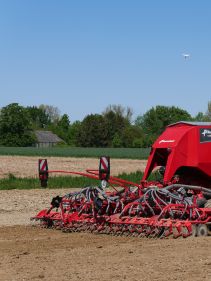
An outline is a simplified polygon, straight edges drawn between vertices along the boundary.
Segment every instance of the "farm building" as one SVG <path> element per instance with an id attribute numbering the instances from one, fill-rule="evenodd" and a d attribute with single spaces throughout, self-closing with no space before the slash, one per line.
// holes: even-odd
<path id="1" fill-rule="evenodd" d="M 40 131 L 36 130 L 35 132 L 36 140 L 37 138 L 36 147 L 51 147 L 57 144 L 63 142 L 64 144 L 64 141 L 55 134 L 50 131 Z"/>

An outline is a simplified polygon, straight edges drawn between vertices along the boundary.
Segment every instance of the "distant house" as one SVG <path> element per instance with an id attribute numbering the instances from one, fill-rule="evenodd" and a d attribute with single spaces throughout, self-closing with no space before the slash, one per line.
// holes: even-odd
<path id="1" fill-rule="evenodd" d="M 35 132 L 36 140 L 37 138 L 36 147 L 51 147 L 57 144 L 63 142 L 64 144 L 64 141 L 55 134 L 50 131 L 40 131 L 36 130 Z"/>

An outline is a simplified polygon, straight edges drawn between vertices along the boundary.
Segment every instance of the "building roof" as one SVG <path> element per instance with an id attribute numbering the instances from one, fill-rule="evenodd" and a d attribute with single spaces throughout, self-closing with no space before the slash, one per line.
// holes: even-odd
<path id="1" fill-rule="evenodd" d="M 169 125 L 168 127 L 169 127 L 179 124 L 185 124 L 195 126 L 211 126 L 211 122 L 192 122 L 184 121 L 180 121 Z"/>
<path id="2" fill-rule="evenodd" d="M 40 143 L 52 143 L 65 142 L 55 134 L 50 131 L 40 131 L 36 130 L 35 133 L 37 140 Z"/>

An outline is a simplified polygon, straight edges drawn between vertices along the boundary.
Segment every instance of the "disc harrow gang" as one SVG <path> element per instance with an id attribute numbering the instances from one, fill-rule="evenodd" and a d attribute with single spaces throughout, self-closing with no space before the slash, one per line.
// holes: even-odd
<path id="1" fill-rule="evenodd" d="M 42 187 L 46 187 L 50 173 L 64 173 L 82 176 L 100 181 L 98 186 L 88 186 L 76 191 L 67 194 L 61 197 L 57 196 L 52 199 L 50 208 L 40 211 L 32 220 L 39 221 L 40 226 L 60 229 L 65 232 L 87 232 L 120 236 L 127 236 L 157 238 L 199 236 L 206 236 L 211 234 L 211 162 L 209 158 L 211 150 L 211 123 L 200 123 L 180 122 L 169 126 L 153 145 L 141 183 L 134 183 L 110 175 L 110 158 L 105 156 L 100 158 L 99 170 L 88 170 L 84 173 L 80 172 L 53 170 L 48 169 L 47 159 L 39 159 L 39 177 Z M 150 173 L 157 168 L 161 177 L 154 181 L 147 181 Z"/>

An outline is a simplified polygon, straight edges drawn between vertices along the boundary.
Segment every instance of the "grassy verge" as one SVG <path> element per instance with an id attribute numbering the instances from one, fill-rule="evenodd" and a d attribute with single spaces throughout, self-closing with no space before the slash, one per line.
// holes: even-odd
<path id="1" fill-rule="evenodd" d="M 90 148 L 68 147 L 58 147 L 46 148 L 24 147 L 0 147 L 0 155 L 12 155 L 17 156 L 15 155 L 24 156 L 41 156 L 45 157 L 49 156 L 66 157 L 93 157 L 95 158 L 100 156 L 105 155 L 109 156 L 113 158 L 136 159 L 147 159 L 149 154 L 150 150 L 149 148 Z"/>
<path id="2" fill-rule="evenodd" d="M 55 188 L 79 188 L 84 187 L 88 185 L 98 185 L 100 181 L 83 177 L 64 177 L 60 176 L 58 177 L 53 177 L 49 178 L 48 184 L 48 188 L 52 189 Z M 0 179 L 0 190 L 22 189 L 32 189 L 41 188 L 40 185 L 39 179 L 33 178 L 17 178 L 11 175 L 10 174 L 10 178 Z M 124 173 L 118 176 L 119 177 L 123 179 L 138 183 L 139 183 L 143 175 L 143 173 L 139 171 L 138 171 L 134 173 L 126 174 Z"/>

